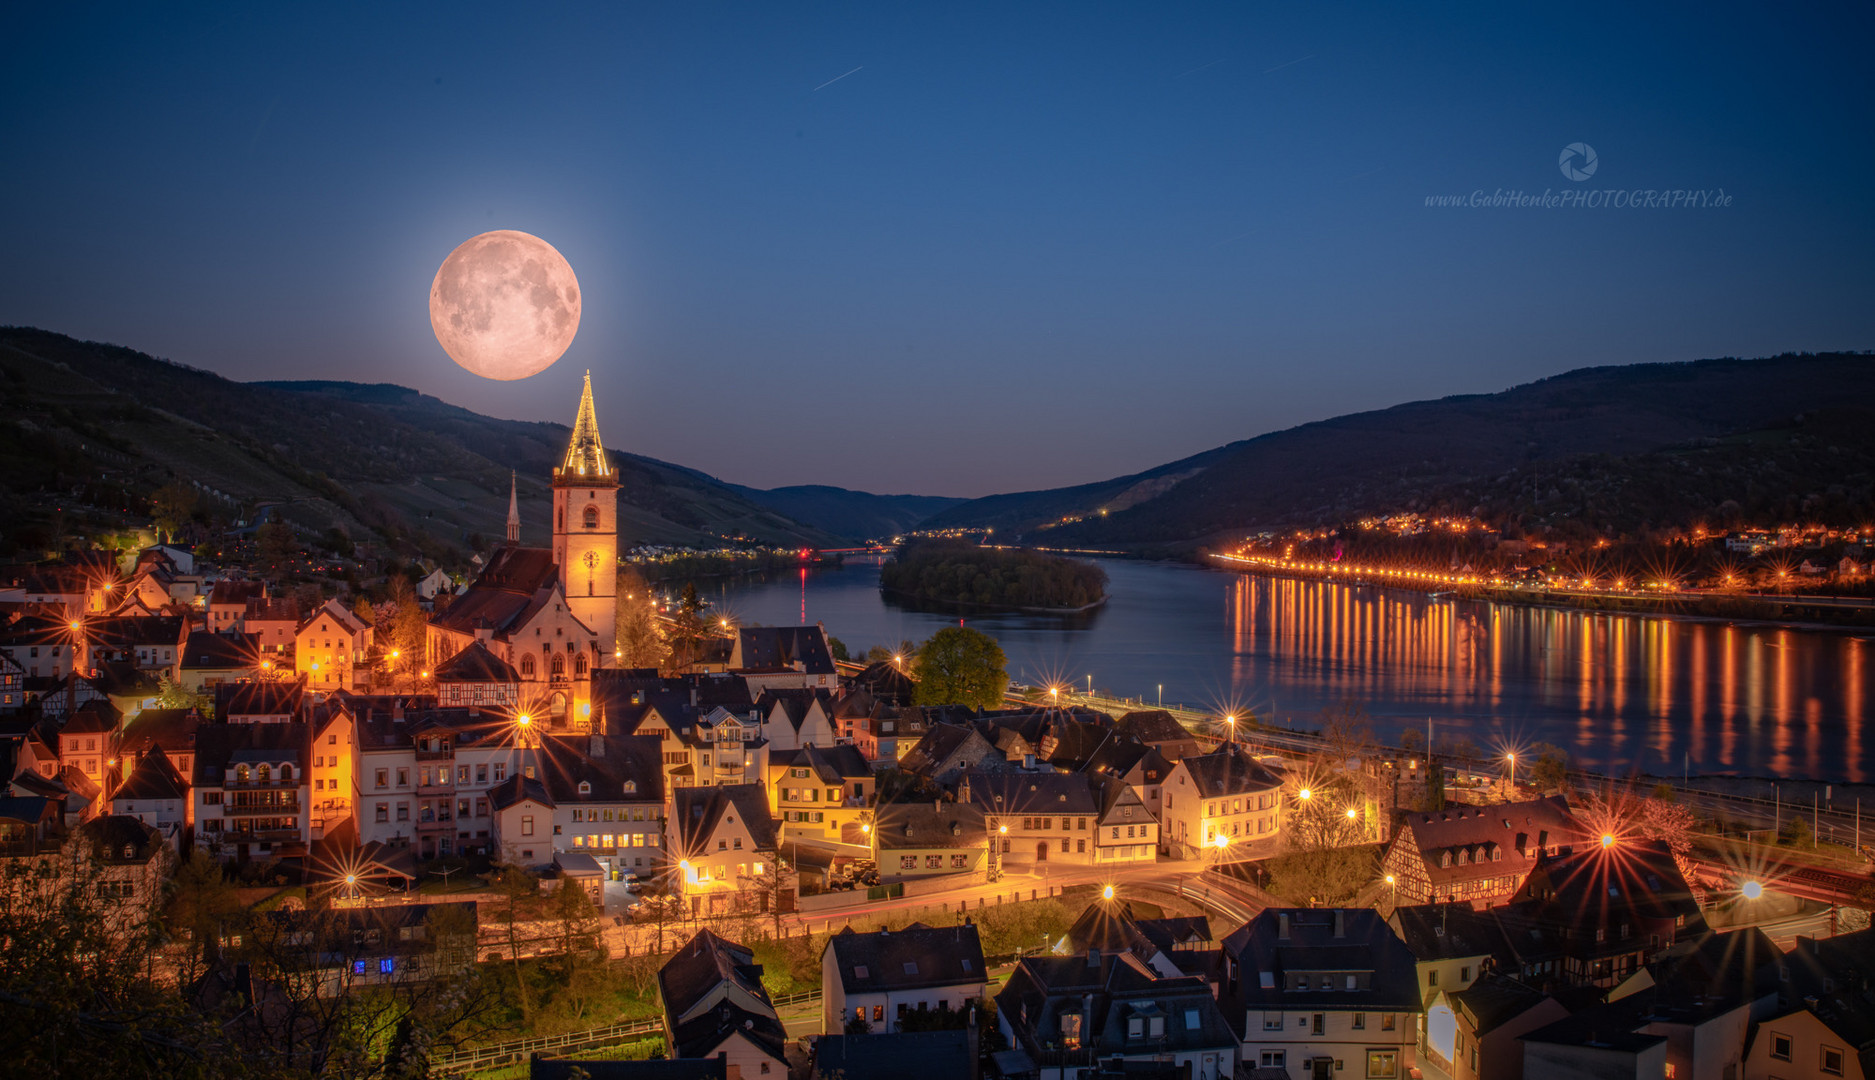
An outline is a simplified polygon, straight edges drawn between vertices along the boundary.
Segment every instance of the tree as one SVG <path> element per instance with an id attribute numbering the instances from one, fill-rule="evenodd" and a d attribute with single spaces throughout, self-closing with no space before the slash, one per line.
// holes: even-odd
<path id="1" fill-rule="evenodd" d="M 179 481 L 162 486 L 153 493 L 151 503 L 155 529 L 167 540 L 172 540 L 177 532 L 192 520 L 200 504 L 199 494 L 190 486 Z"/>
<path id="2" fill-rule="evenodd" d="M 585 887 L 563 878 L 550 897 L 547 914 L 556 928 L 561 950 L 554 961 L 556 998 L 564 1002 L 573 1020 L 583 1020 L 592 999 L 602 992 L 605 979 L 605 955 L 599 939 L 599 913 Z"/>
<path id="3" fill-rule="evenodd" d="M 1375 860 L 1369 848 L 1341 848 L 1291 852 L 1274 857 L 1266 863 L 1267 880 L 1266 890 L 1281 901 L 1298 906 L 1338 906 L 1351 902 L 1374 881 L 1376 874 Z"/>
<path id="4" fill-rule="evenodd" d="M 1549 744 L 1538 744 L 1529 752 L 1532 762 L 1528 773 L 1529 783 L 1540 792 L 1553 793 L 1562 791 L 1568 783 L 1568 758 L 1564 750 Z"/>
<path id="5" fill-rule="evenodd" d="M 658 668 L 667 662 L 670 650 L 658 621 L 649 585 L 634 567 L 626 566 L 619 571 L 616 594 L 616 648 L 618 666 L 629 668 Z"/>
<path id="6" fill-rule="evenodd" d="M 981 708 L 994 707 L 1002 702 L 1008 683 L 1005 654 L 995 640 L 988 635 L 969 627 L 947 627 L 934 634 L 919 650 L 917 660 L 918 681 L 913 702 L 919 705 L 961 704 Z"/>
<path id="7" fill-rule="evenodd" d="M 238 927 L 246 916 L 246 909 L 237 896 L 234 884 L 227 879 L 223 865 L 198 847 L 176 870 L 169 883 L 168 900 L 163 923 L 169 937 L 183 941 L 179 972 L 180 981 L 186 985 L 200 977 L 207 970 L 207 962 L 225 929 Z"/>
<path id="8" fill-rule="evenodd" d="M 390 605 L 393 609 L 388 625 L 379 625 L 377 632 L 381 637 L 379 644 L 389 662 L 389 667 L 394 679 L 400 684 L 412 681 L 421 664 L 427 649 L 428 621 L 414 589 L 405 577 L 393 575 L 389 580 Z"/>
<path id="9" fill-rule="evenodd" d="M 828 647 L 833 659 L 840 662 L 851 662 L 851 657 L 847 646 L 840 638 L 829 636 L 828 641 Z"/>
<path id="10" fill-rule="evenodd" d="M 257 528 L 255 537 L 258 556 L 272 578 L 278 580 L 284 576 L 285 567 L 298 557 L 302 551 L 290 527 L 278 522 L 267 522 Z"/>
<path id="11" fill-rule="evenodd" d="M 532 1007 L 524 973 L 520 964 L 518 926 L 530 918 L 538 904 L 539 888 L 537 880 L 523 869 L 513 866 L 504 866 L 499 869 L 492 884 L 501 899 L 501 918 L 505 922 L 523 1023 L 527 1022 Z"/>

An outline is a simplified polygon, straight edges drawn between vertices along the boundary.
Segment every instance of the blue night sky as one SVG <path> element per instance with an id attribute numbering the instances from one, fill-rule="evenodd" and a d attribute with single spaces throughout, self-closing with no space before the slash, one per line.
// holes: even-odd
<path id="1" fill-rule="evenodd" d="M 801 482 L 961 496 L 1103 479 L 1295 423 L 1417 398 L 1491 391 L 1580 366 L 1875 346 L 1875 144 L 1869 8 L 1698 6 L 1666 12 L 1577 4 L 1253 10 L 1245 4 L 687 5 L 368 5 L 349 12 L 23 4 L 2 15 L 0 319 L 133 347 L 239 378 L 331 378 L 398 382 L 492 415 L 570 421 L 582 368 L 592 368 L 606 442 L 762 487 Z M 433 340 L 425 304 L 436 266 L 463 239 L 496 227 L 529 231 L 559 247 L 580 277 L 586 305 L 578 340 L 553 369 L 517 384 L 483 381 L 456 368 Z M 1722 190 L 1732 205 L 1699 209 L 1426 207 L 1427 196 L 1512 191 Z M 1557 157 L 1579 140 L 1599 155 L 1590 180 L 1565 179 Z"/>

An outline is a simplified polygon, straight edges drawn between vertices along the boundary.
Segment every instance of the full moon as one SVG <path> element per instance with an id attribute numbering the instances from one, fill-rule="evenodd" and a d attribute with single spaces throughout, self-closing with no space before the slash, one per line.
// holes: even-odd
<path id="1" fill-rule="evenodd" d="M 499 230 L 477 235 L 459 246 L 441 263 L 430 292 L 430 315 L 436 338 L 450 357 L 464 369 L 489 379 L 516 380 L 537 374 L 557 361 L 571 344 L 580 322 L 581 300 L 576 278 L 566 259 L 548 243 L 523 231 Z"/>

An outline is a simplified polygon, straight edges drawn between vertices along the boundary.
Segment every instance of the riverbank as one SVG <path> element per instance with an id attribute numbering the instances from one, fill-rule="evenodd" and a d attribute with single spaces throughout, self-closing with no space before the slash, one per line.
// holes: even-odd
<path id="1" fill-rule="evenodd" d="M 1644 594 L 1565 591 L 1460 583 L 1435 575 L 1422 575 L 1432 580 L 1401 579 L 1249 562 L 1215 552 L 1201 555 L 1199 565 L 1267 577 L 1380 588 L 1417 593 L 1436 598 L 1451 597 L 1531 607 L 1664 617 L 1692 621 L 1763 625 L 1822 631 L 1875 631 L 1875 604 L 1852 598 L 1733 594 L 1652 596 Z"/>
<path id="2" fill-rule="evenodd" d="M 1068 616 L 1084 614 L 1102 607 L 1109 601 L 1106 595 L 1079 607 L 1035 607 L 972 603 L 919 595 L 888 588 L 882 585 L 880 591 L 883 596 L 920 607 L 927 610 L 955 614 L 978 613 L 1012 613 Z"/>
<path id="3" fill-rule="evenodd" d="M 734 578 L 785 571 L 839 569 L 843 564 L 842 556 L 817 554 L 805 559 L 796 553 L 766 553 L 746 555 L 686 555 L 654 560 L 630 561 L 626 564 L 649 584 L 655 586 L 695 580 Z"/>

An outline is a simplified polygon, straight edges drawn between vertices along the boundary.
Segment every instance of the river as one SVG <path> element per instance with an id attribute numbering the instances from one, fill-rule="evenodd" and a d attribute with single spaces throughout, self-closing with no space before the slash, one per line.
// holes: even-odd
<path id="1" fill-rule="evenodd" d="M 1172 564 L 1100 559 L 1110 576 L 1109 603 L 1087 615 L 982 614 L 964 620 L 998 638 L 1019 683 L 1075 683 L 1114 696 L 1217 709 L 1247 709 L 1282 726 L 1313 727 L 1323 709 L 1351 700 L 1365 709 L 1377 734 L 1390 739 L 1432 720 L 1436 739 L 1466 737 L 1485 752 L 1549 743 L 1565 748 L 1577 766 L 1620 772 L 1729 774 L 1863 782 L 1875 777 L 1875 746 L 1865 746 L 1860 725 L 1874 694 L 1870 635 L 1441 599 L 1378 587 L 1272 578 Z M 839 569 L 710 583 L 703 593 L 738 622 L 777 625 L 819 621 L 857 654 L 870 646 L 922 640 L 957 617 L 905 608 L 880 596 L 876 560 L 852 560 Z"/>

